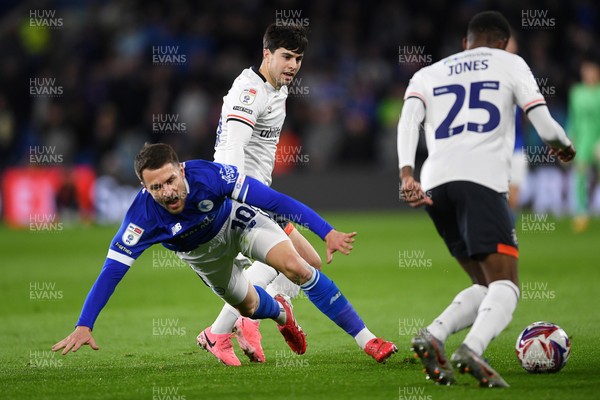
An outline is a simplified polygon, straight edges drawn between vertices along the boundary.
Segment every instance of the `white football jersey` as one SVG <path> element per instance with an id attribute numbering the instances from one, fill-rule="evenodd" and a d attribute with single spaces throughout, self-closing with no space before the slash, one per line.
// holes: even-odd
<path id="1" fill-rule="evenodd" d="M 428 157 L 423 165 L 420 178 L 423 189 L 427 190 L 451 181 L 471 181 L 490 188 L 498 192 L 507 192 L 508 188 L 511 159 L 514 150 L 515 130 L 515 103 L 526 112 L 537 106 L 546 104 L 529 67 L 521 57 L 499 49 L 479 47 L 455 54 L 422 69 L 413 76 L 406 91 L 405 99 L 415 97 L 423 101 L 425 108 L 425 133 L 428 152 Z"/>
<path id="2" fill-rule="evenodd" d="M 244 174 L 259 180 L 267 185 L 271 185 L 276 151 L 286 114 L 285 104 L 288 94 L 288 88 L 284 85 L 278 90 L 268 83 L 256 67 L 246 69 L 237 77 L 228 93 L 223 99 L 223 105 L 217 133 L 214 158 L 216 162 L 222 163 L 226 160 L 237 167 L 241 168 Z M 225 154 L 228 150 L 227 143 L 230 138 L 227 125 L 228 121 L 234 121 L 250 126 L 253 130 L 250 142 L 244 147 L 244 160 L 233 160 Z"/>

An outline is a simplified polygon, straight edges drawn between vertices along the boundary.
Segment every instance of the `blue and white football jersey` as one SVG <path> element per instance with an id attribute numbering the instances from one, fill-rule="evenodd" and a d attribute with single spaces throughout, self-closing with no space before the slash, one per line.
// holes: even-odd
<path id="1" fill-rule="evenodd" d="M 184 163 L 184 180 L 187 191 L 184 208 L 179 214 L 172 214 L 156 202 L 148 192 L 144 189 L 139 192 L 128 210 L 120 228 L 112 240 L 102 271 L 87 297 L 77 325 L 93 328 L 95 320 L 122 278 L 137 258 L 151 245 L 160 243 L 170 250 L 181 252 L 191 251 L 216 236 L 230 217 L 232 206 L 234 200 L 284 215 L 298 215 L 298 222 L 308 227 L 322 239 L 334 228 L 312 209 L 292 198 L 275 191 L 257 180 L 239 173 L 236 167 L 202 160 L 194 160 Z M 252 229 L 250 224 L 240 229 Z M 232 225 L 232 229 L 241 228 L 237 225 Z"/>
<path id="2" fill-rule="evenodd" d="M 154 244 L 160 243 L 172 251 L 190 251 L 202 243 L 209 241 L 220 229 L 228 217 L 231 209 L 231 199 L 227 198 L 234 190 L 238 175 L 237 170 L 232 166 L 213 163 L 201 160 L 194 160 L 183 163 L 185 174 L 185 182 L 188 193 L 185 202 L 185 208 L 181 213 L 171 214 L 154 200 L 149 192 L 143 188 L 135 198 L 126 215 L 118 232 L 112 240 L 107 257 L 127 265 L 131 266 L 144 250 Z"/>

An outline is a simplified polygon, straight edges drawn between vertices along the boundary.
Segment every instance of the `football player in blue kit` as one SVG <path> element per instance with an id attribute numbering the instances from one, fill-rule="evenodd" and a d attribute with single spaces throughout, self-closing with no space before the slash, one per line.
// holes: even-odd
<path id="1" fill-rule="evenodd" d="M 301 258 L 282 229 L 259 208 L 285 215 L 297 215 L 300 223 L 308 227 L 326 243 L 327 263 L 331 263 L 334 251 L 350 254 L 356 233 L 340 233 L 310 208 L 294 199 L 273 190 L 259 181 L 241 174 L 233 166 L 200 160 L 194 160 L 180 163 L 174 150 L 168 144 L 145 145 L 135 159 L 135 170 L 143 186 L 130 207 L 119 230 L 112 240 L 102 270 L 87 297 L 74 331 L 52 347 L 53 351 L 63 350 L 62 354 L 77 350 L 84 344 L 98 350 L 92 331 L 95 321 L 120 281 L 144 250 L 158 243 L 173 251 L 194 270 L 215 293 L 243 315 L 256 319 L 274 319 L 291 350 L 305 349 L 305 335 L 296 323 L 291 307 L 283 296 L 272 297 L 263 289 L 250 283 L 242 267 L 238 267 L 233 261 L 239 252 L 273 267 L 301 287 L 314 305 L 346 332 L 354 337 L 366 327 L 355 310 L 338 288 L 325 274 L 312 267 Z"/>

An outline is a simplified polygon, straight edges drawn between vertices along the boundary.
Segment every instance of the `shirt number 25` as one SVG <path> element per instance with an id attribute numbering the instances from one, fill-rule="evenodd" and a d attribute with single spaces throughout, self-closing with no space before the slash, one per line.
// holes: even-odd
<path id="1" fill-rule="evenodd" d="M 466 127 L 467 131 L 479 133 L 486 133 L 495 129 L 500 124 L 500 111 L 493 103 L 480 99 L 481 90 L 499 90 L 499 81 L 480 81 L 478 82 L 472 82 L 469 87 L 469 101 L 468 105 L 469 109 L 484 109 L 489 115 L 488 122 L 482 123 L 467 122 Z M 433 92 L 434 96 L 439 96 L 451 94 L 455 94 L 455 100 L 446 117 L 438 127 L 435 132 L 436 139 L 441 139 L 462 133 L 465 128 L 465 124 L 455 126 L 451 126 L 464 104 L 467 89 L 463 85 L 453 84 L 433 88 Z"/>

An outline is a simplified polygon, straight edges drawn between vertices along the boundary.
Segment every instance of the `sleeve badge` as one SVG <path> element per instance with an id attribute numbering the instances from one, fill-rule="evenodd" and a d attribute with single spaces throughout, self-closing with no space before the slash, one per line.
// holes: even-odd
<path id="1" fill-rule="evenodd" d="M 138 243 L 144 231 L 145 230 L 132 223 L 129 223 L 128 227 L 123 234 L 122 237 L 123 242 L 128 246 L 132 246 Z"/>
<path id="2" fill-rule="evenodd" d="M 257 91 L 254 89 L 245 89 L 240 95 L 239 99 L 241 103 L 246 104 L 244 105 L 249 105 L 253 104 L 254 101 L 256 96 Z"/>

